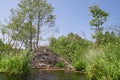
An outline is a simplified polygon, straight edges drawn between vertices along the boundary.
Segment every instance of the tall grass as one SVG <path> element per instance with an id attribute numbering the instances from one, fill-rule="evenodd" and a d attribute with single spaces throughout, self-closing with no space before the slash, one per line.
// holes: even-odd
<path id="1" fill-rule="evenodd" d="M 0 56 L 0 72 L 3 72 L 13 74 L 25 74 L 29 72 L 30 66 L 29 68 L 29 63 L 30 55 L 28 50 L 24 50 L 19 52 L 16 54 L 11 53 L 13 52 L 7 53 L 9 52 L 1 53 Z"/>
<path id="2" fill-rule="evenodd" d="M 85 56 L 87 56 L 88 64 L 86 69 L 88 74 L 89 78 L 93 80 L 119 80 L 120 78 L 120 49 L 119 51 L 120 45 L 113 44 L 109 44 L 111 45 L 103 46 L 102 47 L 98 49 L 94 49 L 90 50 L 88 54 Z"/>

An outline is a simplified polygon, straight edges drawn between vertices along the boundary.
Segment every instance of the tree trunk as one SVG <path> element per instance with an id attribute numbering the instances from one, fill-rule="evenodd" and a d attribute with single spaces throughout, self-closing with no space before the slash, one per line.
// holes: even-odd
<path id="1" fill-rule="evenodd" d="M 42 22 L 41 13 L 42 10 L 41 10 L 39 11 L 38 12 L 38 18 L 37 31 L 37 36 L 36 43 L 36 47 L 38 47 L 39 43 L 40 31 L 40 27 L 42 26 Z M 41 2 L 40 1 L 41 4 L 40 9 L 42 9 L 42 0 L 40 0 Z M 39 0 L 38 0 L 38 4 L 39 2 Z"/>
<path id="2" fill-rule="evenodd" d="M 32 51 L 32 31 L 31 29 L 30 38 L 30 51 Z"/>
<path id="3" fill-rule="evenodd" d="M 32 36 L 32 27 L 31 29 L 32 23 L 32 19 L 30 15 L 30 19 L 29 24 L 30 22 L 30 28 L 29 26 L 30 30 L 30 45 L 29 43 L 30 47 L 30 51 L 32 51 L 32 41 L 33 37 Z"/>
<path id="4" fill-rule="evenodd" d="M 40 28 L 40 15 L 38 15 L 38 19 L 37 32 L 37 38 L 36 43 L 36 47 L 38 47 L 39 41 Z"/>

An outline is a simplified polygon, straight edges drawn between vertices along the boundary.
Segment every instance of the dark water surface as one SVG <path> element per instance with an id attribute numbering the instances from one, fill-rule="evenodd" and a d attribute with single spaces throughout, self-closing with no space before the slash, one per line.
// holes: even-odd
<path id="1" fill-rule="evenodd" d="M 0 74 L 0 80 L 87 80 L 85 75 L 80 73 L 73 72 L 63 71 L 38 71 L 31 74 L 25 75 L 12 75 Z"/>

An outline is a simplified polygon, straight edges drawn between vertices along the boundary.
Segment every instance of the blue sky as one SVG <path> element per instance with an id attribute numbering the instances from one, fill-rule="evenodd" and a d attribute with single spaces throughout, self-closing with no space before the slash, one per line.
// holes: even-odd
<path id="1" fill-rule="evenodd" d="M 120 4 L 120 0 L 49 0 L 47 1 L 53 4 L 51 5 L 53 5 L 55 9 L 54 8 L 54 13 L 56 16 L 56 27 L 59 27 L 60 29 L 60 33 L 55 33 L 55 37 L 56 36 L 58 37 L 62 35 L 66 35 L 71 32 L 76 33 L 85 38 L 86 35 L 86 38 L 91 40 L 91 33 L 93 33 L 93 32 L 90 28 L 89 22 L 92 18 L 90 14 L 89 9 L 88 7 L 93 5 L 95 4 L 99 5 L 100 8 L 104 10 L 110 14 L 108 18 L 106 23 L 103 25 L 105 28 L 105 29 L 109 26 L 116 24 L 118 24 L 120 21 L 120 10 L 119 6 Z M 18 4 L 19 0 L 0 0 L 0 20 L 3 24 L 4 23 L 4 19 L 10 20 L 9 19 L 10 12 L 9 12 L 11 8 L 16 8 L 17 6 L 17 2 Z M 83 33 L 85 33 L 85 37 L 84 35 Z"/>

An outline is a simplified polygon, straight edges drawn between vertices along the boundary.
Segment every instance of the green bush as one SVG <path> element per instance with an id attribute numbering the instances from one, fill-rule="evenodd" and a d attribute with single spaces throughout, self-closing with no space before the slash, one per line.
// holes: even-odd
<path id="1" fill-rule="evenodd" d="M 120 78 L 120 61 L 119 56 L 120 58 L 120 53 L 119 49 L 120 45 L 112 44 L 108 44 L 110 45 L 103 46 L 100 48 L 96 50 L 93 49 L 89 51 L 89 56 L 87 53 L 87 57 L 89 64 L 88 64 L 86 69 L 87 69 L 88 76 L 93 79 L 94 78 L 96 80 L 119 80 Z"/>
<path id="2" fill-rule="evenodd" d="M 86 54 L 88 48 L 91 43 L 90 41 L 83 39 L 78 35 L 76 34 L 71 33 L 66 36 L 61 36 L 60 38 L 56 39 L 57 38 L 52 38 L 50 42 L 50 48 L 56 53 L 60 56 L 62 57 L 71 64 L 74 66 L 72 67 L 74 67 L 78 70 L 79 70 L 79 66 L 81 71 L 82 67 L 84 67 L 83 69 L 85 68 L 84 66 L 87 65 L 83 62 L 80 62 L 85 58 L 83 57 L 82 59 L 82 56 Z"/>
<path id="3" fill-rule="evenodd" d="M 12 46 L 11 45 L 7 43 L 3 43 L 1 39 L 0 40 L 0 54 L 4 53 L 2 52 L 7 52 L 12 51 Z"/>
<path id="4" fill-rule="evenodd" d="M 7 52 L 0 55 L 1 59 L 0 57 L 0 72 L 3 72 L 13 74 L 25 74 L 29 72 L 30 66 L 29 68 L 29 63 L 30 55 L 28 50 L 26 50 L 22 51 L 18 52 L 20 53 L 14 54 L 13 53 L 7 54 Z"/>
<path id="5" fill-rule="evenodd" d="M 79 60 L 81 61 L 77 61 L 74 65 L 75 69 L 78 71 L 85 71 L 86 69 L 86 62 L 83 60 Z"/>
<path id="6" fill-rule="evenodd" d="M 55 65 L 56 67 L 61 68 L 65 67 L 64 63 L 62 62 L 57 62 Z"/>

